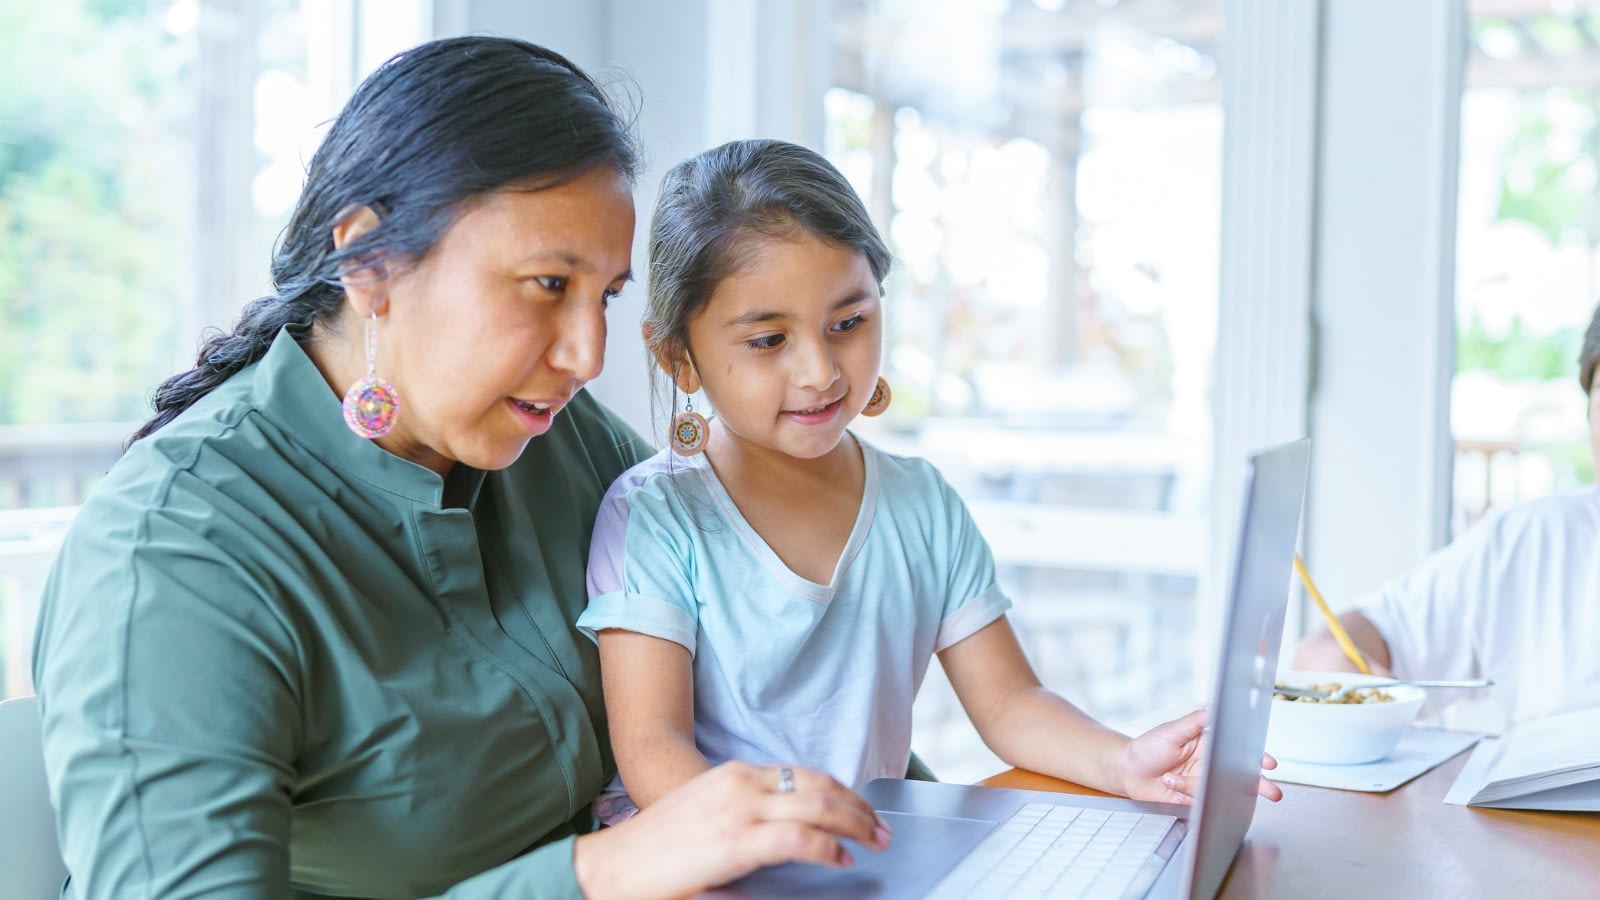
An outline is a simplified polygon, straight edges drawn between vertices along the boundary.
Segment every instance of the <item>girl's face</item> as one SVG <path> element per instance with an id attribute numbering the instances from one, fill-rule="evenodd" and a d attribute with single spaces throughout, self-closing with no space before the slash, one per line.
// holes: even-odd
<path id="1" fill-rule="evenodd" d="M 693 367 L 682 372 L 677 386 L 689 392 L 701 386 L 718 416 L 719 432 L 735 440 L 800 459 L 818 459 L 839 445 L 847 425 L 859 414 L 872 395 L 881 366 L 880 288 L 865 257 L 854 249 L 824 241 L 804 231 L 791 238 L 753 238 L 745 265 L 722 281 L 688 327 L 688 342 Z"/>
<path id="2" fill-rule="evenodd" d="M 392 381 L 402 402 L 395 430 L 378 442 L 388 450 L 443 474 L 456 461 L 487 470 L 505 468 L 520 456 L 530 439 L 542 435 L 581 386 L 601 372 L 608 302 L 629 279 L 635 212 L 628 182 L 610 166 L 595 166 L 568 183 L 538 191 L 500 190 L 473 203 L 420 262 L 401 271 L 385 284 L 378 328 L 377 374 Z M 345 329 L 361 328 L 360 316 L 347 316 Z"/>

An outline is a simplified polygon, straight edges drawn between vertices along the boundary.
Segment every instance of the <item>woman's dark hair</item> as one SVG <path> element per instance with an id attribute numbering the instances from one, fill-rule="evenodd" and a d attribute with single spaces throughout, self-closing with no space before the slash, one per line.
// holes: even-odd
<path id="1" fill-rule="evenodd" d="M 1592 389 L 1597 367 L 1600 363 L 1600 306 L 1597 307 L 1584 337 L 1578 360 L 1580 383 L 1586 395 L 1592 396 Z"/>
<path id="2" fill-rule="evenodd" d="M 649 244 L 649 286 L 645 322 L 648 347 L 655 357 L 686 358 L 688 324 L 707 303 L 719 283 L 746 263 L 762 239 L 792 239 L 805 234 L 857 251 L 865 257 L 881 289 L 893 259 L 860 198 L 842 174 L 820 154 L 801 146 L 776 140 L 747 140 L 727 143 L 678 164 L 664 176 L 651 225 Z"/>
<path id="3" fill-rule="evenodd" d="M 344 297 L 339 272 L 354 262 L 381 274 L 387 261 L 422 260 L 473 198 L 502 188 L 537 190 L 561 184 L 597 164 L 611 165 L 631 183 L 638 173 L 639 149 L 631 126 L 596 82 L 563 56 L 528 42 L 500 37 L 470 36 L 434 41 L 401 53 L 383 64 L 358 87 L 312 158 L 304 187 L 272 261 L 273 293 L 247 305 L 231 333 L 214 332 L 203 344 L 195 368 L 166 380 L 154 393 L 155 416 L 130 439 L 131 443 L 158 430 L 234 374 L 260 358 L 283 327 L 303 341 L 314 325 L 336 322 Z M 354 207 L 369 206 L 380 217 L 378 227 L 336 250 L 331 230 Z"/>

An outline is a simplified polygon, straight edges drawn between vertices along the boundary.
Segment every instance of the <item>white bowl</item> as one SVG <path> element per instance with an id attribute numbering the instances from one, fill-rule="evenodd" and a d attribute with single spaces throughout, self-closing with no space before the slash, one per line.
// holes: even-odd
<path id="1" fill-rule="evenodd" d="M 1291 702 L 1274 698 L 1272 702 L 1266 745 L 1267 752 L 1280 759 L 1320 764 L 1361 764 L 1383 759 L 1391 752 L 1424 703 L 1425 691 L 1418 687 L 1397 686 L 1382 689 L 1394 698 L 1391 702 L 1337 703 Z M 1277 682 L 1297 687 L 1334 682 L 1347 686 L 1389 680 L 1382 677 L 1342 672 L 1290 671 L 1279 673 Z"/>

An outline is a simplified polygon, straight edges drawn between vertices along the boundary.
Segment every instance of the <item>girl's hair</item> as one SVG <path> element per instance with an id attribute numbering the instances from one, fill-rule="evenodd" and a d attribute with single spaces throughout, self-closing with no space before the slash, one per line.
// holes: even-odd
<path id="1" fill-rule="evenodd" d="M 645 322 L 648 346 L 654 358 L 684 359 L 688 354 L 687 325 L 708 302 L 717 286 L 752 258 L 762 240 L 798 238 L 806 232 L 819 239 L 857 251 L 866 259 L 881 290 L 892 257 L 860 198 L 842 174 L 820 154 L 801 146 L 776 140 L 747 140 L 728 143 L 679 163 L 665 175 L 652 221 L 649 242 L 649 287 Z"/>
<path id="2" fill-rule="evenodd" d="M 565 183 L 596 164 L 610 165 L 631 183 L 636 178 L 640 151 L 632 127 L 597 83 L 563 56 L 528 42 L 500 37 L 470 36 L 434 41 L 401 53 L 383 64 L 357 88 L 312 158 L 306 183 L 272 260 L 273 293 L 248 304 L 231 333 L 214 332 L 202 345 L 195 368 L 166 380 L 154 393 L 155 414 L 130 440 L 129 444 L 158 430 L 234 374 L 260 358 L 284 326 L 303 341 L 314 324 L 333 324 L 342 309 L 341 268 L 358 266 L 381 274 L 390 260 L 410 264 L 422 259 L 476 197 L 504 188 L 538 190 Z M 380 217 L 378 227 L 336 250 L 331 230 L 353 208 L 367 206 Z"/>
<path id="3" fill-rule="evenodd" d="M 1578 361 L 1580 383 L 1586 395 L 1591 395 L 1597 367 L 1600 363 L 1600 306 L 1597 306 L 1584 338 Z"/>

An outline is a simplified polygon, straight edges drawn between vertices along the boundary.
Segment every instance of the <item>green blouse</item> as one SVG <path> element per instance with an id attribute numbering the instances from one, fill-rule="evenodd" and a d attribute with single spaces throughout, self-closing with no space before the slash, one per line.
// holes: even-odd
<path id="1" fill-rule="evenodd" d="M 572 627 L 585 602 L 584 568 L 595 511 L 609 482 L 652 449 L 587 394 L 580 394 L 510 469 L 485 473 L 459 466 L 445 479 L 353 435 L 343 423 L 338 400 L 299 345 L 285 332 L 263 357 L 122 458 L 78 514 L 45 590 L 34 663 L 50 785 L 75 894 L 92 898 L 210 894 L 277 898 L 298 892 L 353 896 L 576 897 L 571 838 L 590 826 L 589 806 L 611 770 L 595 648 Z"/>

